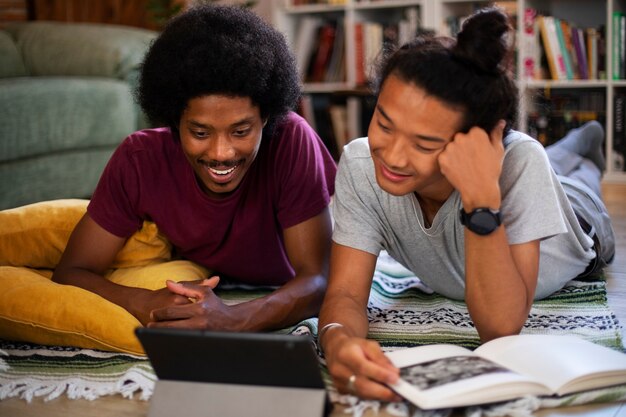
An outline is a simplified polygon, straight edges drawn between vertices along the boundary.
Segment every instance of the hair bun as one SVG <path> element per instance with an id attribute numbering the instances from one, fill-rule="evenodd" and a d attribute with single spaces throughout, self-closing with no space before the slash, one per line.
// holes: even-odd
<path id="1" fill-rule="evenodd" d="M 479 69 L 488 73 L 500 73 L 506 65 L 503 61 L 508 57 L 510 49 L 508 36 L 511 30 L 508 17 L 500 8 L 490 7 L 478 11 L 463 22 L 462 30 L 458 33 L 456 46 L 452 50 L 453 55 L 461 60 L 472 64 Z"/>

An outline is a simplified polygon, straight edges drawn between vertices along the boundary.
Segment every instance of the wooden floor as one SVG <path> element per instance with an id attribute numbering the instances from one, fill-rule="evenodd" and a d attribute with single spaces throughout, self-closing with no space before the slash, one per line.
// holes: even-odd
<path id="1" fill-rule="evenodd" d="M 626 185 L 603 184 L 603 198 L 611 216 L 616 237 L 616 254 L 614 262 L 607 269 L 607 283 L 609 303 L 622 325 L 626 326 Z M 623 327 L 621 335 L 626 336 L 626 327 Z"/>
<path id="2" fill-rule="evenodd" d="M 118 395 L 101 398 L 95 401 L 77 400 L 68 400 L 66 396 L 46 403 L 39 399 L 34 399 L 31 405 L 22 400 L 14 399 L 0 402 L 0 416 L 7 417 L 39 416 L 54 417 L 143 417 L 148 415 L 148 403 L 137 400 L 133 401 L 125 399 Z M 603 189 L 604 199 L 612 218 L 616 236 L 616 256 L 614 262 L 607 270 L 607 280 L 609 304 L 622 325 L 626 325 L 626 185 L 604 184 Z M 616 403 L 563 408 L 548 410 L 542 410 L 535 415 L 542 417 L 566 417 L 570 416 L 585 417 L 626 417 L 626 403 Z M 348 416 L 351 414 L 344 414 L 341 407 L 336 407 L 331 417 Z M 381 416 L 385 417 L 391 415 L 382 411 L 378 414 L 368 411 L 363 417 Z M 181 404 L 181 417 L 185 417 L 184 404 Z M 626 332 L 622 329 L 622 334 L 626 336 Z M 209 409 L 206 416 L 211 415 Z"/>

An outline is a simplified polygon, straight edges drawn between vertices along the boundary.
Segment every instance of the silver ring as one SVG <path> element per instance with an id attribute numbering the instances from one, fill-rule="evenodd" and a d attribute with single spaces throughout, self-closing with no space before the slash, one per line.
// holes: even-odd
<path id="1" fill-rule="evenodd" d="M 349 377 L 347 385 L 347 389 L 350 393 L 354 393 L 356 392 L 355 383 L 356 379 L 356 375 L 354 374 Z"/>

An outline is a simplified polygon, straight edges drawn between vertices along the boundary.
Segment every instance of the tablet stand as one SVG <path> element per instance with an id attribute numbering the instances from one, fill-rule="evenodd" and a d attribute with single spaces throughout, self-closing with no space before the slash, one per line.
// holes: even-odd
<path id="1" fill-rule="evenodd" d="M 232 417 L 289 417 L 293 416 L 306 417 L 322 417 L 325 413 L 326 394 L 325 389 L 263 386 L 165 380 L 158 380 L 152 397 L 148 417 L 204 417 L 209 416 Z"/>

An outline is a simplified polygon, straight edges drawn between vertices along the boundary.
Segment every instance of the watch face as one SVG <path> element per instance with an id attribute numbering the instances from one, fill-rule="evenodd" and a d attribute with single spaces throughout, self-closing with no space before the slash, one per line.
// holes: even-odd
<path id="1" fill-rule="evenodd" d="M 486 210 L 484 211 L 476 211 L 471 214 L 469 218 L 468 225 L 469 229 L 476 233 L 480 235 L 485 235 L 489 234 L 495 230 L 499 225 L 496 216 L 491 212 Z"/>

